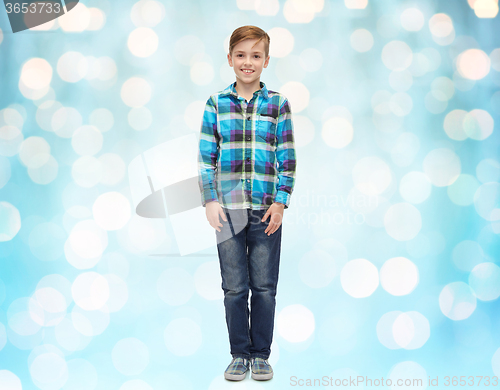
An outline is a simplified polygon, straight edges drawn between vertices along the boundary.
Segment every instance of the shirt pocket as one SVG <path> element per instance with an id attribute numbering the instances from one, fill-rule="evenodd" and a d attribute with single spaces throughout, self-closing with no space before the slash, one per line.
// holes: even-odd
<path id="1" fill-rule="evenodd" d="M 275 150 L 277 138 L 276 134 L 277 122 L 277 118 L 270 114 L 258 114 L 258 120 L 256 130 L 257 141 L 265 144 L 269 150 L 270 149 Z"/>

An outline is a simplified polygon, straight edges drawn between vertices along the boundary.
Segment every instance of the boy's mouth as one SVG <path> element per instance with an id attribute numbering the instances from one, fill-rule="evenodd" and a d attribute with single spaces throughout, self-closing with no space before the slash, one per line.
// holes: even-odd
<path id="1" fill-rule="evenodd" d="M 246 74 L 250 74 L 254 72 L 255 71 L 251 70 L 241 69 L 242 72 Z"/>

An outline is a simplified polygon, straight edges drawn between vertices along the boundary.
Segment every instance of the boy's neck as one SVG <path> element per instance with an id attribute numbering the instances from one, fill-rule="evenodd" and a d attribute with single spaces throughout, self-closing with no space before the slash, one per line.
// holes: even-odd
<path id="1" fill-rule="evenodd" d="M 254 92 L 255 92 L 261 89 L 260 84 L 260 78 L 249 84 L 241 82 L 241 81 L 236 80 L 236 83 L 235 88 L 239 96 L 243 97 L 247 100 L 251 100 L 253 96 Z"/>

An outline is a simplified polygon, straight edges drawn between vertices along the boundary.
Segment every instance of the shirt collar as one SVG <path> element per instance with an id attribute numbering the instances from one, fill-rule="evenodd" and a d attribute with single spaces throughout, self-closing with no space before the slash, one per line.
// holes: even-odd
<path id="1" fill-rule="evenodd" d="M 221 95 L 231 95 L 235 97 L 236 98 L 238 98 L 238 94 L 235 88 L 236 82 L 235 80 L 235 82 L 231 84 L 226 88 L 222 91 Z M 268 91 L 266 86 L 264 82 L 260 81 L 260 85 L 261 89 L 256 91 L 257 94 L 261 93 L 264 98 L 268 100 Z"/>

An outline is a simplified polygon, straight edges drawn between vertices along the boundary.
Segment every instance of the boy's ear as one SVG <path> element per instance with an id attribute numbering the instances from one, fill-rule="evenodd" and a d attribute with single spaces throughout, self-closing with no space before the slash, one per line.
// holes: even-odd
<path id="1" fill-rule="evenodd" d="M 231 55 L 228 53 L 227 56 L 229 65 L 232 67 L 233 66 L 232 63 Z"/>
<path id="2" fill-rule="evenodd" d="M 269 62 L 270 56 L 268 56 L 265 61 L 264 65 L 262 66 L 267 67 Z"/>

